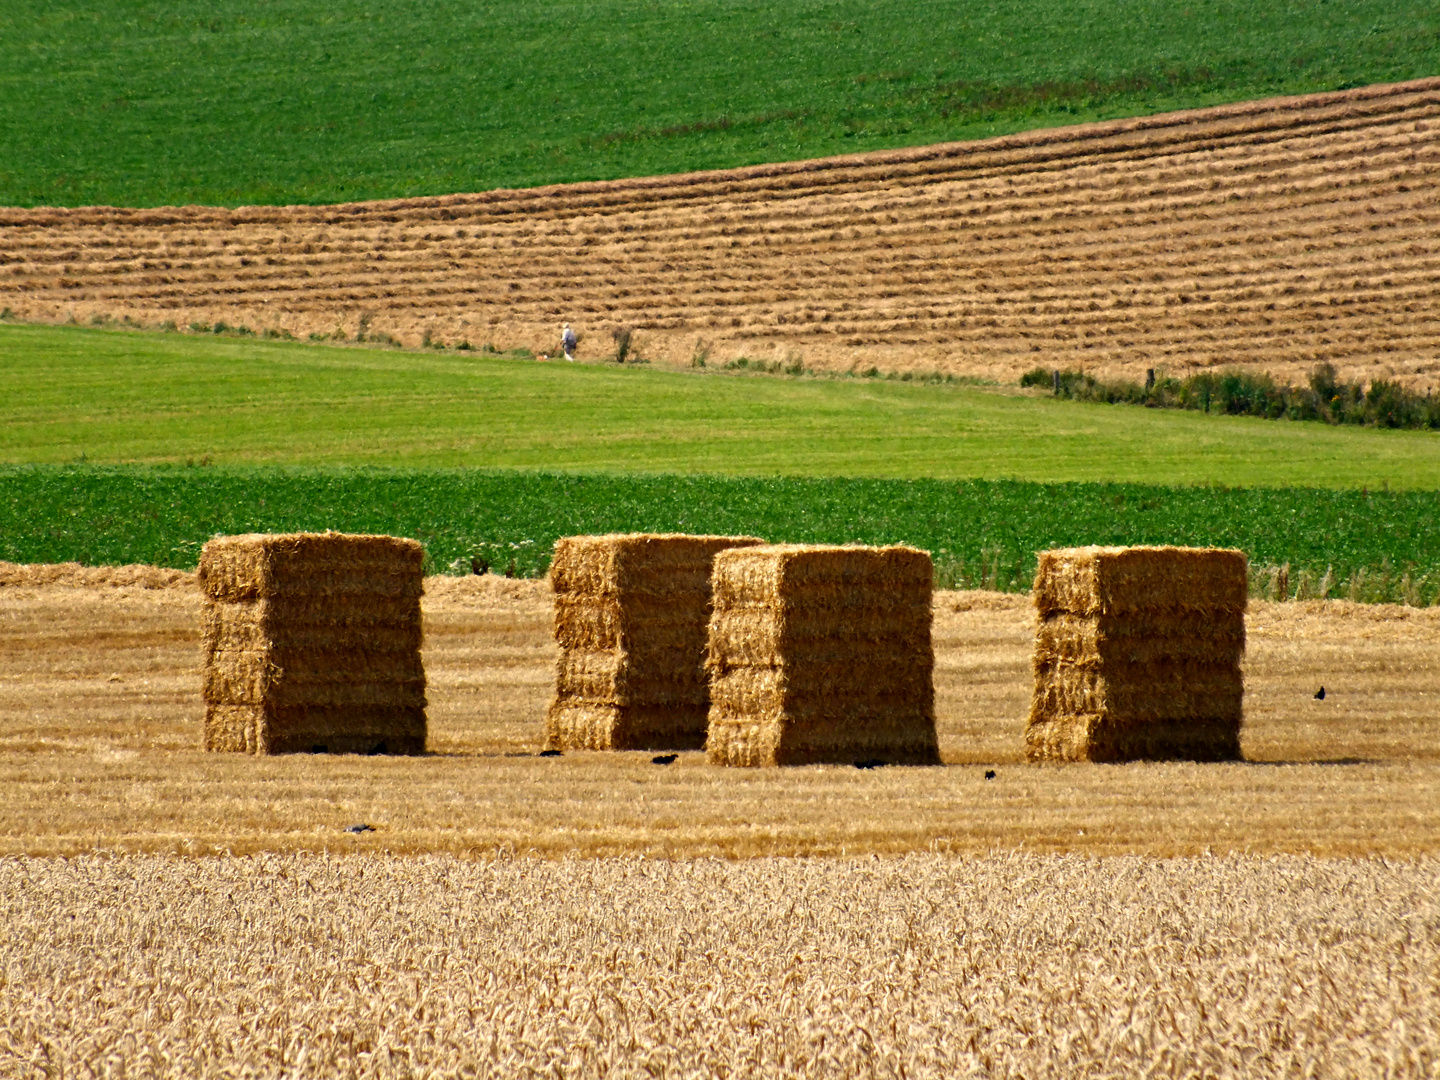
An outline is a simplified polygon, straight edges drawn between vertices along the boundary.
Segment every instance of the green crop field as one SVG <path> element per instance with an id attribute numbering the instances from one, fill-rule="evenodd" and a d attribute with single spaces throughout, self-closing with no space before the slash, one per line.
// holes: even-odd
<path id="1" fill-rule="evenodd" d="M 319 203 L 682 171 L 973 137 L 1085 120 L 1440 74 L 1440 9 L 1422 0 L 1323 0 L 1300 4 L 1268 0 L 1019 0 L 1005 5 L 971 0 L 798 0 L 778 6 L 743 0 L 413 2 L 360 0 L 117 4 L 90 0 L 14 0 L 0 7 L 0 205 Z"/>
<path id="2" fill-rule="evenodd" d="M 169 467 L 12 466 L 0 468 L 0 559 L 23 562 L 144 563 L 193 569 L 202 543 L 216 533 L 340 530 L 407 535 L 425 542 L 430 571 L 470 572 L 474 558 L 495 571 L 530 577 L 545 572 L 554 540 L 564 535 L 639 530 L 758 535 L 781 542 L 913 543 L 933 552 L 941 585 L 1027 590 L 1037 549 L 1088 543 L 1169 543 L 1240 547 L 1252 558 L 1257 594 L 1273 587 L 1263 568 L 1290 564 L 1288 593 L 1433 603 L 1440 590 L 1440 494 L 1291 489 L 1176 488 L 1133 484 L 1044 484 L 1027 482 L 644 475 L 569 475 L 510 471 Z"/>
<path id="3" fill-rule="evenodd" d="M 866 379 L 754 376 L 599 365 L 569 365 L 475 356 L 73 328 L 0 325 L 0 375 L 8 391 L 0 403 L 0 461 L 15 463 L 174 463 L 403 466 L 576 471 L 1110 482 L 1414 489 L 1440 489 L 1440 435 L 1051 400 L 1035 391 Z"/>

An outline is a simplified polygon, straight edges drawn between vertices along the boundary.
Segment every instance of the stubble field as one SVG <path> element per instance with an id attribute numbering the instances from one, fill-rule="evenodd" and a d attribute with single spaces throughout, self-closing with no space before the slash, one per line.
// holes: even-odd
<path id="1" fill-rule="evenodd" d="M 570 855 L 728 856 L 953 852 L 979 855 L 998 848 L 1103 854 L 1189 855 L 1211 852 L 1415 855 L 1440 851 L 1439 610 L 1340 602 L 1254 603 L 1250 614 L 1244 764 L 1033 767 L 1022 762 L 1021 732 L 1028 706 L 1031 615 L 1025 596 L 977 592 L 936 593 L 937 713 L 944 768 L 729 770 L 708 766 L 697 752 L 662 768 L 646 754 L 571 753 L 538 759 L 554 664 L 547 584 L 485 577 L 427 579 L 425 661 L 430 687 L 431 754 L 421 758 L 299 756 L 264 759 L 202 754 L 197 591 L 178 571 L 49 571 L 52 582 L 0 586 L 0 783 L 8 793 L 0 815 L 0 853 L 73 854 L 97 849 L 180 853 L 288 851 Z M 356 837 L 343 830 L 363 821 L 376 830 Z"/>
<path id="2" fill-rule="evenodd" d="M 1432 195 L 1440 170 L 1440 80 L 1430 80 L 1043 131 L 997 139 L 708 173 L 327 207 L 0 209 L 0 307 L 34 321 L 113 319 L 332 335 L 383 334 L 403 341 L 552 350 L 562 319 L 580 327 L 585 358 L 613 352 L 610 329 L 634 326 L 639 355 L 679 363 L 747 355 L 829 369 L 939 370 L 1011 380 L 1036 363 L 1138 377 L 1150 366 L 1175 372 L 1240 363 L 1298 382 L 1317 361 L 1332 361 L 1347 379 L 1395 378 L 1423 390 L 1440 385 L 1437 283 L 1440 279 L 1440 225 Z"/>

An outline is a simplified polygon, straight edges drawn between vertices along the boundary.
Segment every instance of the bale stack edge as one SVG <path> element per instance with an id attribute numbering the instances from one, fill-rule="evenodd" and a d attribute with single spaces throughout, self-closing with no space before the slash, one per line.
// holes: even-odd
<path id="1" fill-rule="evenodd" d="M 1243 701 L 1244 616 L 1248 598 L 1247 562 L 1242 551 L 1170 547 L 1086 547 L 1046 551 L 1039 554 L 1034 590 L 1037 624 L 1033 661 L 1034 691 L 1025 737 L 1030 760 L 1109 762 L 1166 759 L 1209 761 L 1239 759 Z"/>
<path id="2" fill-rule="evenodd" d="M 907 547 L 773 545 L 726 551 L 716 557 L 708 660 L 712 699 L 707 754 L 712 763 L 741 766 L 842 763 L 871 759 L 893 764 L 939 764 L 934 712 L 932 622 L 933 567 L 928 553 Z"/>
<path id="3" fill-rule="evenodd" d="M 703 748 L 710 698 L 703 665 L 711 600 L 711 569 L 716 553 L 734 547 L 764 543 L 757 538 L 674 534 L 616 534 L 558 539 L 550 573 L 555 605 L 554 634 L 558 649 L 555 694 L 546 716 L 546 744 L 553 749 L 640 750 L 687 750 Z"/>
<path id="4" fill-rule="evenodd" d="M 205 749 L 262 754 L 298 752 L 414 754 L 424 752 L 427 727 L 420 602 L 423 589 L 423 547 L 416 541 L 386 536 L 303 534 L 257 534 L 217 537 L 203 546 L 197 578 L 204 595 L 204 653 Z"/>

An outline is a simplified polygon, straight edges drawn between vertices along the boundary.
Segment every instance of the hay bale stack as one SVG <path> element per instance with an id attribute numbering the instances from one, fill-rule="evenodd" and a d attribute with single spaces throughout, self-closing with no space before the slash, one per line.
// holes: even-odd
<path id="1" fill-rule="evenodd" d="M 911 548 L 777 545 L 728 551 L 716 556 L 707 666 L 712 687 L 707 752 L 712 763 L 743 766 L 880 761 L 897 764 L 939 764 L 932 675 L 932 564 L 928 553 Z"/>
<path id="2" fill-rule="evenodd" d="M 418 542 L 389 536 L 326 534 L 217 536 L 203 547 L 197 577 L 205 597 L 204 654 L 205 746 L 207 750 L 267 754 L 296 752 L 420 754 L 426 739 L 425 676 L 420 653 L 423 549 Z"/>
<path id="3" fill-rule="evenodd" d="M 554 634 L 559 650 L 555 696 L 546 716 L 547 745 L 554 749 L 667 750 L 703 748 L 710 697 L 703 667 L 711 600 L 710 573 L 717 551 L 764 542 L 756 538 L 651 534 L 564 537 L 557 541 L 550 574 L 555 604 Z"/>
<path id="4" fill-rule="evenodd" d="M 1131 760 L 1179 759 L 1205 761 L 1239 759 L 1243 696 L 1242 672 L 1248 585 L 1246 556 L 1240 551 L 1167 547 L 1086 547 L 1040 552 L 1033 596 L 1038 618 L 1034 655 L 1034 694 L 1026 732 L 1027 756 L 1032 760 L 1119 762 Z"/>

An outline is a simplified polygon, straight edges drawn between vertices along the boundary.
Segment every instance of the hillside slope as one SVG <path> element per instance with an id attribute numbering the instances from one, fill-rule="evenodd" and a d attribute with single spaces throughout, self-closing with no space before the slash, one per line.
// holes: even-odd
<path id="1" fill-rule="evenodd" d="M 563 319 L 580 328 L 583 357 L 610 352 L 609 329 L 631 325 L 643 357 L 684 363 L 707 348 L 714 363 L 734 356 L 802 358 L 808 367 L 942 370 L 1011 379 L 1036 364 L 1127 374 L 1246 363 L 1298 381 L 1316 361 L 1329 360 L 1351 378 L 1395 377 L 1423 389 L 1440 385 L 1440 78 L 1043 131 L 997 139 L 718 172 L 327 207 L 0 210 L 0 308 L 35 321 L 115 319 L 233 324 L 303 334 L 368 328 L 397 338 L 552 349 Z"/>

